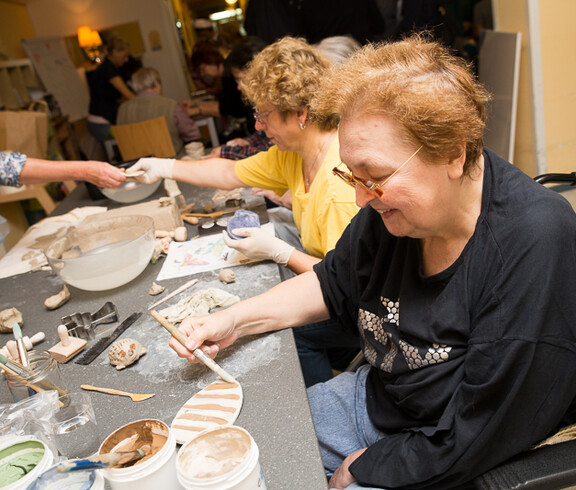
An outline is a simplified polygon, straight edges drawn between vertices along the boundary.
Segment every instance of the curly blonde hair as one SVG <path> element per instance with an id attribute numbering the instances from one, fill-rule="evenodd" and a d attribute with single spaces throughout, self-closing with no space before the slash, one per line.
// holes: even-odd
<path id="1" fill-rule="evenodd" d="M 486 118 L 486 105 L 490 98 L 489 93 L 475 78 L 468 66 L 463 60 L 454 56 L 443 46 L 432 40 L 425 34 L 416 34 L 395 43 L 366 46 L 356 53 L 342 67 L 335 67 L 329 76 L 324 77 L 312 105 L 314 111 L 336 114 L 344 118 L 360 114 L 385 115 L 400 124 L 404 143 L 416 148 L 422 145 L 421 155 L 432 163 L 441 163 L 461 156 L 464 146 L 466 151 L 465 175 L 469 175 L 479 160 L 483 147 L 483 135 Z"/>
<path id="2" fill-rule="evenodd" d="M 310 102 L 318 88 L 320 80 L 328 73 L 331 65 L 328 60 L 302 38 L 285 37 L 268 46 L 255 56 L 247 69 L 241 85 L 243 94 L 253 106 L 261 106 L 265 104 L 270 104 L 274 106 L 284 119 L 288 113 L 296 112 L 304 107 L 309 109 L 307 122 L 315 123 L 324 129 L 335 129 L 338 124 L 338 115 L 332 113 L 328 114 L 311 110 Z"/>

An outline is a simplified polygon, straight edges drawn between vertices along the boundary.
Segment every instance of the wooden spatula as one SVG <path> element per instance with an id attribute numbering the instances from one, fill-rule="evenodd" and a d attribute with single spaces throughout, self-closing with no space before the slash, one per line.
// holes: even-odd
<path id="1" fill-rule="evenodd" d="M 131 397 L 132 401 L 137 402 L 145 400 L 155 396 L 155 394 L 135 394 L 122 391 L 114 389 L 102 388 L 89 385 L 81 385 L 81 388 L 85 390 L 94 391 L 115 395 L 126 396 Z"/>

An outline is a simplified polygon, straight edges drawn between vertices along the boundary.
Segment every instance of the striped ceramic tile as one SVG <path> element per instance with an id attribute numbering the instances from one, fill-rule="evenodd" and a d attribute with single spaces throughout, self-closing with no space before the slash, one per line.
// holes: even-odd
<path id="1" fill-rule="evenodd" d="M 171 428 L 178 443 L 183 444 L 192 439 L 202 431 L 208 428 L 232 424 L 236 421 L 241 409 L 243 401 L 243 395 L 241 387 L 237 382 L 232 383 L 219 380 L 212 383 L 188 400 L 179 411 L 173 421 Z"/>

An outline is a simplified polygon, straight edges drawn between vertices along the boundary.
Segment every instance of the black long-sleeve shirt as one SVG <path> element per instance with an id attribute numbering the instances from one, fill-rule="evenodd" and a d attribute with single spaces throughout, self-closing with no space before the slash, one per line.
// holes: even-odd
<path id="1" fill-rule="evenodd" d="M 576 384 L 576 215 L 565 199 L 534 181 L 487 149 L 484 153 L 485 165 L 481 213 L 474 233 L 457 261 L 441 273 L 427 277 L 422 274 L 419 241 L 389 235 L 378 213 L 369 208 L 359 211 L 337 245 L 315 269 L 332 318 L 361 332 L 364 354 L 372 367 L 367 383 L 367 409 L 373 424 L 389 435 L 370 447 L 349 468 L 359 483 L 388 488 L 447 488 L 462 484 L 545 438 L 575 411 Z"/>

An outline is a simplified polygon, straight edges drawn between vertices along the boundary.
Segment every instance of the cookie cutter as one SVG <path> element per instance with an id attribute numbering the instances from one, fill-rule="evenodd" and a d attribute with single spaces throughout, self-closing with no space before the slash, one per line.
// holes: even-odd
<path id="1" fill-rule="evenodd" d="M 61 319 L 62 323 L 67 328 L 69 335 L 87 340 L 94 339 L 95 335 L 94 331 L 96 326 L 118 321 L 118 314 L 116 305 L 108 301 L 96 312 L 92 314 L 88 313 L 76 313 L 66 316 Z"/>

